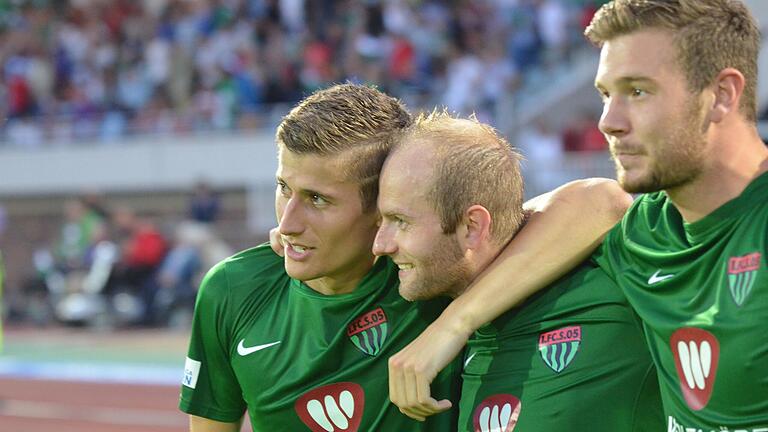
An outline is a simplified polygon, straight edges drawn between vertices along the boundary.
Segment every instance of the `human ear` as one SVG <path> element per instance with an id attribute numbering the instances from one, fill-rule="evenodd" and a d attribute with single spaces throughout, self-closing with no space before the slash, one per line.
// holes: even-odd
<path id="1" fill-rule="evenodd" d="M 713 84 L 713 89 L 714 99 L 710 111 L 710 120 L 714 123 L 720 122 L 726 118 L 728 114 L 739 111 L 740 100 L 744 90 L 745 84 L 745 79 L 742 73 L 734 68 L 725 68 L 717 76 Z"/>
<path id="2" fill-rule="evenodd" d="M 490 238 L 490 231 L 492 219 L 488 210 L 484 207 L 480 205 L 473 205 L 465 210 L 461 224 L 461 229 L 459 232 L 459 241 L 463 249 L 476 249 Z"/>

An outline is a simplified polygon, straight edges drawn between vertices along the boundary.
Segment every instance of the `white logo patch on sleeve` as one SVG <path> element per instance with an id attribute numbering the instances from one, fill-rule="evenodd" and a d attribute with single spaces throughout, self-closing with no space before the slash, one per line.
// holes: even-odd
<path id="1" fill-rule="evenodd" d="M 201 366 L 201 362 L 193 360 L 187 357 L 185 363 L 183 380 L 182 381 L 183 385 L 193 389 L 195 388 L 198 379 L 199 371 Z"/>

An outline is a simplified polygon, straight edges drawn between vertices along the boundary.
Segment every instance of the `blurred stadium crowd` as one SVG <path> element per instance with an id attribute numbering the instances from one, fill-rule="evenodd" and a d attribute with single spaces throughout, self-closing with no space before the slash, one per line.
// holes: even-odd
<path id="1" fill-rule="evenodd" d="M 481 119 L 493 123 L 498 103 L 523 85 L 532 72 L 567 61 L 574 47 L 584 44 L 581 31 L 602 1 L 596 0 L 158 0 L 0 0 L 0 99 L 0 116 L 10 119 L 0 127 L 0 143 L 32 147 L 48 144 L 89 141 L 107 142 L 128 135 L 224 130 L 273 126 L 292 104 L 313 91 L 333 83 L 347 81 L 372 83 L 414 108 L 441 105 L 462 113 L 476 112 Z"/>
<path id="2" fill-rule="evenodd" d="M 404 101 L 414 111 L 441 105 L 463 114 L 475 113 L 481 121 L 497 125 L 504 122 L 501 106 L 550 71 L 563 68 L 585 44 L 581 32 L 604 0 L 0 0 L 0 119 L 0 150 L 94 143 L 106 144 L 134 137 L 150 139 L 162 135 L 181 138 L 207 131 L 272 130 L 292 105 L 311 92 L 334 83 L 348 81 L 373 84 Z M 70 199 L 57 213 L 54 224 L 45 214 L 34 220 L 6 217 L 0 202 L 0 246 L 5 245 L 8 261 L 14 265 L 5 302 L 6 318 L 43 324 L 58 321 L 109 327 L 140 324 L 182 326 L 189 315 L 197 284 L 205 270 L 238 247 L 245 236 L 221 235 L 218 196 L 200 183 L 186 209 L 176 209 L 164 218 L 111 202 L 103 196 L 88 194 Z M 561 130 L 539 121 L 520 131 L 515 141 L 535 169 L 527 177 L 532 191 L 544 191 L 583 174 L 564 171 L 566 154 L 601 152 L 606 148 L 593 114 L 584 111 Z"/>

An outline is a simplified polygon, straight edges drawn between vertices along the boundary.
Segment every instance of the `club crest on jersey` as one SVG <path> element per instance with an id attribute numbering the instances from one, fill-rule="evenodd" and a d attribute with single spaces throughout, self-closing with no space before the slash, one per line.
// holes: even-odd
<path id="1" fill-rule="evenodd" d="M 364 407 L 364 391 L 360 385 L 352 382 L 340 382 L 316 388 L 302 395 L 295 403 L 295 409 L 302 422 L 313 432 L 357 432 L 360 426 Z"/>
<path id="2" fill-rule="evenodd" d="M 579 349 L 582 336 L 581 326 L 572 326 L 540 334 L 539 338 L 538 347 L 541 357 L 547 366 L 557 373 L 561 372 L 571 363 Z"/>
<path id="3" fill-rule="evenodd" d="M 697 411 L 703 409 L 708 403 L 714 386 L 719 359 L 719 343 L 714 335 L 704 330 L 696 328 L 680 328 L 671 335 L 670 343 L 678 375 L 681 392 L 688 406 L 693 410 Z"/>
<path id="4" fill-rule="evenodd" d="M 739 257 L 731 257 L 728 262 L 728 282 L 730 291 L 733 299 L 737 306 L 741 306 L 749 295 L 751 291 L 759 269 L 761 256 L 760 252 L 755 252 Z"/>
<path id="5" fill-rule="evenodd" d="M 487 397 L 479 404 L 474 411 L 473 418 L 474 432 L 513 432 L 516 426 L 522 407 L 521 401 L 517 397 L 507 394 L 498 394 Z"/>
<path id="6" fill-rule="evenodd" d="M 347 329 L 347 335 L 355 346 L 364 353 L 370 356 L 375 356 L 381 351 L 382 347 L 386 340 L 388 332 L 388 327 L 386 315 L 381 307 L 363 314 L 357 317 L 348 324 Z"/>

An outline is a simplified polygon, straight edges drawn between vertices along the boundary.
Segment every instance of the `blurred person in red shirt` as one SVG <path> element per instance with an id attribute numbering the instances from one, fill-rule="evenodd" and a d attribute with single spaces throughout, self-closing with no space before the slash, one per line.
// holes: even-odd
<path id="1" fill-rule="evenodd" d="M 153 321 L 153 307 L 154 299 L 158 289 L 155 275 L 168 249 L 167 241 L 154 224 L 149 220 L 138 216 L 133 210 L 124 207 L 116 210 L 113 216 L 113 222 L 118 239 L 120 254 L 107 282 L 106 293 L 113 296 L 123 292 L 127 292 L 139 297 L 143 306 L 141 322 L 150 325 Z"/>

